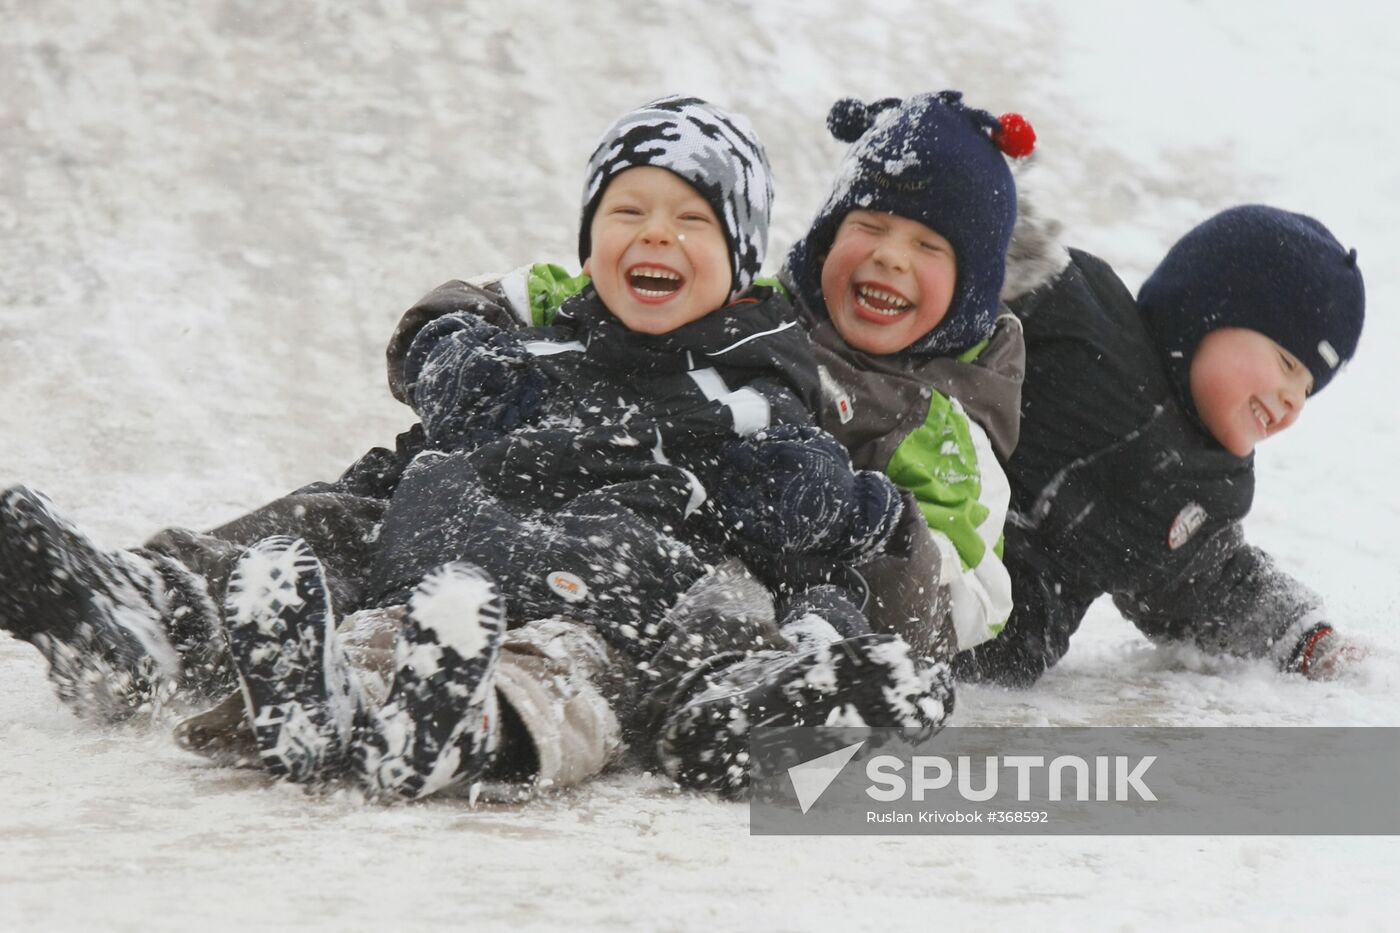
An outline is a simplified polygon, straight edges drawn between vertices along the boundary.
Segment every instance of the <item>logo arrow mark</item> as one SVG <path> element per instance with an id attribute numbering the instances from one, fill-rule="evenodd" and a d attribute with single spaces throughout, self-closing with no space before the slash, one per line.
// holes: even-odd
<path id="1" fill-rule="evenodd" d="M 809 811 L 863 745 L 865 739 L 838 750 L 789 768 L 788 773 L 803 814 Z"/>

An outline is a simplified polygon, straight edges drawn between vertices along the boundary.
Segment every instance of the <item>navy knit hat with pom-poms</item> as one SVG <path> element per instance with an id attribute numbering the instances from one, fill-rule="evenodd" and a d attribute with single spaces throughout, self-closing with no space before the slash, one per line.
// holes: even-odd
<path id="1" fill-rule="evenodd" d="M 1320 391 L 1355 353 L 1364 321 L 1364 284 L 1354 250 L 1345 250 L 1326 227 L 1311 217 L 1260 205 L 1246 205 L 1223 211 L 1193 229 L 1174 245 L 1140 289 L 1137 303 L 1156 340 L 1179 396 L 1190 406 L 1189 373 L 1191 358 L 1208 332 L 1223 328 L 1245 328 L 1264 334 L 1302 362 L 1314 379 L 1313 393 Z"/>
<path id="2" fill-rule="evenodd" d="M 773 192 L 771 172 L 764 148 L 746 118 L 694 97 L 672 96 L 655 100 L 623 115 L 606 130 L 589 160 L 583 195 L 579 239 L 579 260 L 584 263 L 591 253 L 591 223 L 603 193 L 611 179 L 629 168 L 649 166 L 667 169 L 694 187 L 710 204 L 726 235 L 732 270 L 730 301 L 750 288 L 765 258 Z"/>
<path id="3" fill-rule="evenodd" d="M 826 306 L 821 290 L 821 268 L 843 218 L 852 210 L 882 211 L 922 223 L 949 241 L 955 253 L 957 279 L 950 307 L 940 324 L 905 351 L 923 355 L 955 355 L 989 336 L 995 327 L 1008 247 L 1016 216 L 1016 189 L 1006 158 L 1029 155 L 1035 138 L 1029 124 L 1013 113 L 1000 117 L 963 105 L 961 92 L 947 91 L 902 99 L 886 98 L 867 105 L 855 99 L 838 100 L 828 115 L 828 127 L 836 138 L 853 144 L 842 164 L 834 186 L 805 236 L 791 249 L 786 262 L 787 277 L 809 309 L 824 314 Z"/>

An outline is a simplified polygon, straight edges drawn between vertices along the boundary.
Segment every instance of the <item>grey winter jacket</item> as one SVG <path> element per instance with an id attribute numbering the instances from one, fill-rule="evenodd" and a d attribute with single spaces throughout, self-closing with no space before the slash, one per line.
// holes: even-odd
<path id="1" fill-rule="evenodd" d="M 975 360 L 940 357 L 926 358 L 901 354 L 873 356 L 850 347 L 826 318 L 800 307 L 812 338 L 823 379 L 824 399 L 817 413 L 820 424 L 847 447 L 857 468 L 888 471 L 896 451 L 924 426 L 934 392 L 958 401 L 965 413 L 985 431 L 997 457 L 1004 460 L 1017 443 L 1020 385 L 1024 368 L 1024 349 L 1019 322 L 1008 313 L 999 320 L 995 332 Z M 952 598 L 943 565 L 950 559 L 950 549 L 936 545 L 914 494 L 906 491 L 905 520 L 884 556 L 861 568 L 875 597 L 866 609 L 876 630 L 896 632 L 927 656 L 943 658 L 956 651 L 958 640 L 952 626 Z M 983 480 L 1001 473 L 999 464 L 983 463 Z"/>

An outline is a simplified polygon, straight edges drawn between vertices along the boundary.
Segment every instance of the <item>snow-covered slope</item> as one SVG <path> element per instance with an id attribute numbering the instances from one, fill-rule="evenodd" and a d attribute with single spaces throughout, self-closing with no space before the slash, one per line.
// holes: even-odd
<path id="1" fill-rule="evenodd" d="M 620 111 L 669 90 L 694 92 L 748 113 L 769 146 L 778 182 L 773 257 L 802 231 L 840 154 L 821 124 L 831 100 L 960 87 L 977 106 L 1025 113 L 1042 140 L 1029 182 L 1075 243 L 1107 257 L 1134 287 L 1178 234 L 1219 207 L 1261 200 L 1317 215 L 1361 255 L 1371 311 L 1358 360 L 1291 433 L 1263 447 L 1251 535 L 1325 596 L 1338 624 L 1377 648 L 1365 676 L 1336 686 L 1293 683 L 1259 667 L 1152 649 L 1104 603 L 1096 606 L 1067 660 L 1031 692 L 964 689 L 956 721 L 965 724 L 1399 724 L 1400 654 L 1391 648 L 1400 601 L 1393 537 L 1399 522 L 1396 349 L 1397 164 L 1395 18 L 1381 3 L 1223 2 L 1135 4 L 1033 0 L 758 3 L 371 3 L 135 0 L 0 2 L 0 486 L 22 481 L 42 489 L 107 544 L 133 543 L 165 524 L 208 526 L 312 479 L 326 478 L 409 422 L 384 388 L 381 348 L 400 310 L 443 279 L 573 254 L 582 165 L 599 131 Z M 348 796 L 317 798 L 184 756 L 162 732 L 81 726 L 51 696 L 34 652 L 0 639 L 0 929 L 35 929 L 416 928 L 882 929 L 919 927 L 1382 928 L 1400 905 L 1392 883 L 1400 842 L 1349 838 L 750 839 L 745 807 L 666 791 L 660 782 L 630 775 L 529 807 L 367 807 Z"/>

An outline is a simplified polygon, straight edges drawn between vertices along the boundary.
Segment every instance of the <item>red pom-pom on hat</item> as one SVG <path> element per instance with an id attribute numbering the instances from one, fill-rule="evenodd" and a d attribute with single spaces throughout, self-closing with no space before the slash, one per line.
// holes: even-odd
<path id="1" fill-rule="evenodd" d="M 993 134 L 993 140 L 1002 153 L 1012 158 L 1022 158 L 1031 154 L 1034 149 L 1036 135 L 1032 127 L 1020 114 L 1008 113 L 998 117 L 999 127 Z"/>

